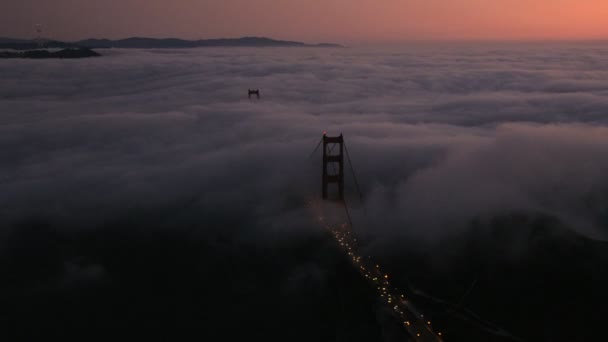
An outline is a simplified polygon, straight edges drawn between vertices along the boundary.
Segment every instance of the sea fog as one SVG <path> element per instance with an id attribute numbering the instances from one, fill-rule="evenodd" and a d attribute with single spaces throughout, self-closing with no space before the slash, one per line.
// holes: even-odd
<path id="1" fill-rule="evenodd" d="M 364 199 L 358 199 L 351 174 L 347 176 L 347 202 L 352 203 L 354 229 L 366 240 L 365 251 L 389 264 L 400 264 L 405 250 L 415 250 L 417 257 L 429 263 L 430 274 L 451 267 L 450 261 L 468 248 L 463 236 L 491 234 L 496 218 L 507 218 L 506 229 L 515 231 L 538 216 L 565 236 L 604 242 L 608 233 L 608 44 L 600 43 L 413 43 L 391 48 L 248 48 L 161 50 L 98 50 L 104 57 L 78 60 L 0 60 L 0 249 L 6 302 L 30 304 L 16 308 L 15 321 L 30 314 L 28 307 L 51 313 L 56 304 L 38 304 L 50 297 L 72 302 L 62 318 L 78 312 L 117 311 L 127 298 L 109 307 L 71 301 L 71 293 L 94 293 L 85 298 L 111 298 L 173 277 L 176 283 L 162 285 L 155 293 L 177 292 L 185 280 L 209 285 L 208 274 L 182 280 L 181 275 L 237 267 L 226 276 L 225 296 L 243 292 L 257 297 L 266 281 L 234 264 L 256 257 L 264 269 L 264 252 L 286 259 L 282 272 L 268 279 L 279 291 L 297 297 L 302 289 L 322 297 L 332 288 L 335 263 L 291 256 L 291 247 L 309 241 L 323 241 L 323 254 L 332 249 L 304 204 L 307 198 L 320 196 L 320 154 L 310 155 L 324 132 L 344 135 Z M 490 310 L 491 318 L 519 337 L 551 336 L 552 322 L 544 322 L 543 336 Z M 530 240 L 526 236 L 506 239 L 504 248 L 518 260 L 528 255 Z M 248 98 L 247 89 L 260 89 L 262 99 Z M 192 325 L 221 321 L 204 315 Z M 396 277 L 416 278 L 395 265 Z M 466 291 L 469 278 L 454 295 L 454 302 Z M 204 257 L 194 252 L 175 252 L 188 248 L 207 251 Z M 159 308 L 174 307 L 175 302 L 162 300 Z M 272 308 L 274 318 L 281 316 L 278 302 Z M 509 311 L 509 316 L 521 315 L 522 307 Z M 128 306 L 133 318 L 140 309 Z M 62 324 L 49 323 L 51 331 Z"/>

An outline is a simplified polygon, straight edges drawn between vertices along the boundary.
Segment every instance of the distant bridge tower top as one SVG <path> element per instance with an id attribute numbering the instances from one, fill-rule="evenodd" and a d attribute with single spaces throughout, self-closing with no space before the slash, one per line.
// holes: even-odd
<path id="1" fill-rule="evenodd" d="M 258 89 L 248 89 L 248 98 L 251 99 L 251 97 L 255 95 L 259 101 L 260 97 L 260 90 Z"/>

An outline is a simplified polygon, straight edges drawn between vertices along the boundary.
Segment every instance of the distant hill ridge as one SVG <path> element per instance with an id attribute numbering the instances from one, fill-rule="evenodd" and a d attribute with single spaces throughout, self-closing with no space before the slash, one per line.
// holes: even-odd
<path id="1" fill-rule="evenodd" d="M 134 37 L 130 38 L 117 40 L 101 39 L 88 39 L 74 42 L 48 41 L 45 43 L 45 47 L 52 48 L 70 48 L 83 47 L 95 49 L 96 48 L 140 48 L 144 49 L 159 48 L 186 48 L 209 47 L 341 47 L 341 45 L 325 43 L 319 44 L 306 44 L 301 42 L 291 41 L 275 40 L 270 38 L 260 37 L 225 38 L 215 39 L 193 40 L 186 40 L 174 38 L 155 38 Z M 12 49 L 23 50 L 34 49 L 38 47 L 38 42 L 34 40 L 29 40 L 5 38 L 0 38 L 0 49 Z"/>
<path id="2" fill-rule="evenodd" d="M 102 55 L 88 48 L 67 48 L 59 51 L 53 52 L 47 49 L 29 50 L 21 51 L 17 52 L 9 51 L 0 51 L 0 59 L 13 58 L 42 59 L 77 59 L 81 58 L 98 57 Z"/>

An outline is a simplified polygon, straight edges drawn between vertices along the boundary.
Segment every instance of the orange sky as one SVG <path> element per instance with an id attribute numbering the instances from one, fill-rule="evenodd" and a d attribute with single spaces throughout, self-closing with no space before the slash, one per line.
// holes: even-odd
<path id="1" fill-rule="evenodd" d="M 89 37 L 105 37 L 116 38 L 134 36 L 180 37 L 187 38 L 233 37 L 251 35 L 310 41 L 359 42 L 379 42 L 424 39 L 608 39 L 608 0 L 51 0 L 5 0 L 0 3 L 0 36 L 29 37 L 33 35 L 33 25 L 43 23 L 48 35 L 57 39 L 77 39 Z"/>

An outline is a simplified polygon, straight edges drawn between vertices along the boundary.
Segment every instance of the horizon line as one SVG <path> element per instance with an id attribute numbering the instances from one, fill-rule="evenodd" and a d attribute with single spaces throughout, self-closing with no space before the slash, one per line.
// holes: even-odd
<path id="1" fill-rule="evenodd" d="M 347 44 L 359 44 L 363 45 L 384 44 L 421 43 L 449 43 L 460 42 L 465 43 L 469 42 L 474 43 L 509 43 L 560 42 L 576 43 L 595 42 L 608 42 L 608 37 L 580 38 L 565 37 L 563 38 L 551 37 L 543 38 L 537 37 L 535 38 L 414 38 L 396 39 L 374 40 L 363 40 L 351 41 Z M 291 42 L 307 44 L 332 44 L 343 45 L 345 43 L 325 40 L 311 42 L 311 40 L 300 40 L 296 38 L 275 38 L 270 36 L 256 35 L 232 36 L 225 36 L 202 38 L 183 38 L 176 36 L 156 36 L 135 35 L 116 38 L 109 38 L 105 37 L 101 38 L 89 36 L 88 38 L 74 39 L 58 39 L 46 37 L 41 38 L 59 42 L 77 42 L 85 40 L 106 40 L 115 41 L 131 39 L 153 39 L 162 40 L 171 39 L 187 41 L 222 40 L 232 40 L 249 38 L 266 39 L 277 41 Z M 38 39 L 33 37 L 24 38 L 19 37 L 0 36 L 0 39 L 9 39 L 31 41 Z"/>

